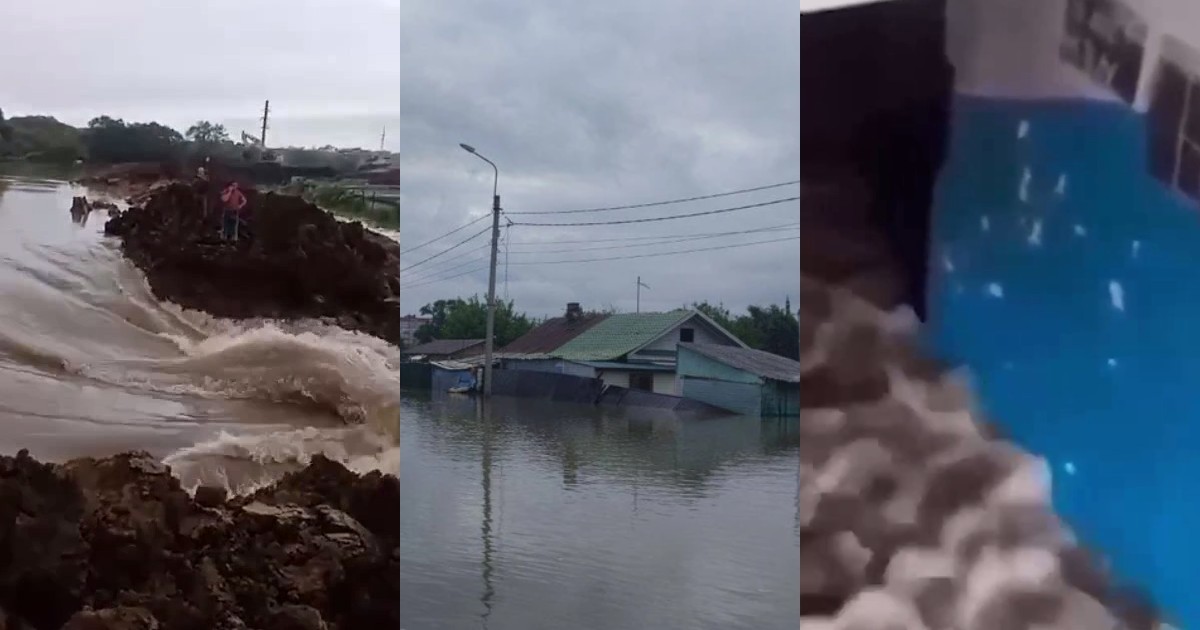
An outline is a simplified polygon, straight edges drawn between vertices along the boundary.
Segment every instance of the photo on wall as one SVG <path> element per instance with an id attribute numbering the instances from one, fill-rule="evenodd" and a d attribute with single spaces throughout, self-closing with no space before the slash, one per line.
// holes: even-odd
<path id="1" fill-rule="evenodd" d="M 1133 104 L 1137 92 L 1148 29 L 1146 23 L 1128 7 L 1116 0 L 1068 0 L 1063 42 L 1060 47 L 1060 55 L 1064 60 L 1085 73 L 1096 82 L 1109 88 L 1127 103 Z"/>
<path id="2" fill-rule="evenodd" d="M 1148 141 L 1148 162 L 1151 173 L 1159 180 L 1195 201 L 1200 202 L 1200 51 L 1173 37 L 1167 36 L 1163 40 L 1162 53 L 1155 70 L 1147 119 Z"/>

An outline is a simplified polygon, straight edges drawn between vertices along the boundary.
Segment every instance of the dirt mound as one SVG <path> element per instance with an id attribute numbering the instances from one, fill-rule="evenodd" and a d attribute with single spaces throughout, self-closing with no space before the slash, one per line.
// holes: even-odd
<path id="1" fill-rule="evenodd" d="M 398 627 L 398 526 L 387 517 L 398 512 L 398 479 L 376 473 L 361 477 L 320 456 L 309 467 L 248 498 L 202 506 L 183 491 L 168 469 L 144 453 L 127 453 L 103 459 L 84 458 L 61 465 L 40 464 L 23 451 L 15 457 L 0 457 L 0 609 L 0 627 L 44 629 L 143 629 L 326 628 L 330 630 Z"/>
<path id="2" fill-rule="evenodd" d="M 146 273 L 156 297 L 226 318 L 332 318 L 345 328 L 364 332 L 399 344 L 399 247 L 396 242 L 366 230 L 361 223 L 340 221 L 320 208 L 294 196 L 247 191 L 246 223 L 237 243 L 220 239 L 220 209 L 215 194 L 209 193 L 206 212 L 205 196 L 185 184 L 173 183 L 155 191 L 140 205 L 111 218 L 104 227 L 107 234 L 121 237 L 123 253 Z"/>

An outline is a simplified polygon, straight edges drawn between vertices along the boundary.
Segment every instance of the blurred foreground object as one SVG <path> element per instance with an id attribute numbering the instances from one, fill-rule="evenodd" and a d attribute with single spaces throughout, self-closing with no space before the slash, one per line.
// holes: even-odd
<path id="1" fill-rule="evenodd" d="M 1019 628 L 1146 629 L 1158 627 L 1155 611 L 1143 600 L 1113 586 L 1097 560 L 1082 550 L 1049 506 L 1050 473 L 1044 462 L 1001 438 L 977 414 L 965 375 L 923 358 L 916 348 L 917 321 L 911 310 L 883 311 L 846 291 L 804 277 L 802 281 L 801 484 L 798 513 L 801 542 L 801 607 L 805 628 L 868 630 L 872 628 L 999 630 Z"/>

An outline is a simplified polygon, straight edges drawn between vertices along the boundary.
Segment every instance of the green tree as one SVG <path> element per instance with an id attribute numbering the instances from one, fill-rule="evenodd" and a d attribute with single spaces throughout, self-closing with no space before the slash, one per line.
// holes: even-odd
<path id="1" fill-rule="evenodd" d="M 431 317 L 431 322 L 422 326 L 416 333 L 417 338 L 423 343 L 433 339 L 477 339 L 486 337 L 486 327 L 487 311 L 486 302 L 477 296 L 466 299 L 439 300 L 420 309 L 421 314 Z M 512 301 L 498 301 L 496 305 L 495 324 L 495 347 L 502 347 L 531 330 L 536 322 L 525 314 L 516 312 Z"/>
<path id="2" fill-rule="evenodd" d="M 434 339 L 443 338 L 442 331 L 445 325 L 449 312 L 452 307 L 462 303 L 462 299 L 457 298 L 450 300 L 441 299 L 420 308 L 420 314 L 430 317 L 431 321 L 419 327 L 414 335 L 419 342 L 426 343 Z"/>
<path id="3" fill-rule="evenodd" d="M 88 127 L 84 133 L 84 139 L 89 155 L 94 161 L 110 163 L 152 161 L 160 162 L 173 160 L 181 156 L 186 145 L 184 137 L 173 129 L 155 122 L 147 123 L 127 123 L 121 119 L 114 119 L 108 116 L 100 116 L 89 121 Z"/>
<path id="4" fill-rule="evenodd" d="M 790 299 L 786 299 L 784 306 L 772 305 L 765 307 L 749 306 L 746 313 L 735 317 L 722 303 L 715 306 L 707 302 L 693 303 L 692 308 L 703 313 L 752 348 L 795 359 L 799 359 L 799 324 L 797 315 L 791 311 Z"/>
<path id="5" fill-rule="evenodd" d="M 723 304 L 713 305 L 705 301 L 706 302 L 693 303 L 691 309 L 702 313 L 727 330 L 733 332 L 735 322 L 729 310 Z"/>
<path id="6" fill-rule="evenodd" d="M 785 307 L 773 304 L 766 307 L 752 306 L 748 307 L 749 328 L 756 334 L 759 349 L 796 360 L 799 360 L 799 319 L 790 311 L 790 304 Z"/>
<path id="7" fill-rule="evenodd" d="M 0 123 L 0 154 L 34 161 L 64 163 L 70 163 L 85 156 L 86 152 L 78 129 L 48 116 L 27 116 L 10 118 Z"/>
<path id="8" fill-rule="evenodd" d="M 189 128 L 185 134 L 187 138 L 196 143 L 210 144 L 229 143 L 230 139 L 225 126 L 202 120 L 197 122 Z"/>
<path id="9" fill-rule="evenodd" d="M 752 348 L 762 349 L 764 344 L 761 333 L 755 328 L 751 319 L 745 315 L 735 316 L 723 304 L 713 305 L 707 302 L 693 303 L 691 308 L 703 313 L 719 325 Z"/>

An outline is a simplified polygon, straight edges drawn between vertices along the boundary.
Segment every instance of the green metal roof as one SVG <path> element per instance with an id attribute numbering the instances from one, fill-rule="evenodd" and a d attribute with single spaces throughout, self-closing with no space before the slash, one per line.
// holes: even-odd
<path id="1" fill-rule="evenodd" d="M 610 361 L 618 359 L 644 345 L 649 343 L 692 316 L 694 312 L 685 309 L 662 313 L 614 314 L 584 332 L 559 348 L 554 354 L 561 358 L 578 361 Z"/>

